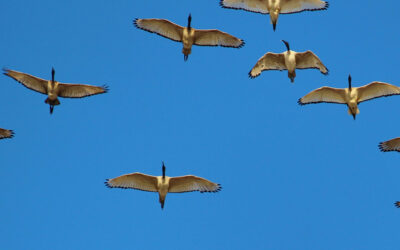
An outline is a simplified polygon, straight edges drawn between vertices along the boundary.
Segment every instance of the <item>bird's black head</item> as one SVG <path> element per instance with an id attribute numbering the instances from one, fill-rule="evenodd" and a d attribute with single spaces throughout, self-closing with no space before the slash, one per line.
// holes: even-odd
<path id="1" fill-rule="evenodd" d="M 285 45 L 288 51 L 290 50 L 289 43 L 287 41 L 283 40 L 282 41 Z"/>
<path id="2" fill-rule="evenodd" d="M 165 174 L 166 168 L 164 163 L 162 160 L 162 174 L 163 178 L 165 178 Z"/>
<path id="3" fill-rule="evenodd" d="M 350 73 L 348 77 L 349 90 L 351 90 L 351 85 L 352 79 Z"/>
<path id="4" fill-rule="evenodd" d="M 192 21 L 191 12 L 188 17 L 188 26 L 187 26 L 189 30 L 191 27 L 191 19 Z"/>
<path id="5" fill-rule="evenodd" d="M 52 82 L 54 82 L 55 71 L 53 67 L 52 68 L 52 72 L 51 70 L 52 78 Z"/>

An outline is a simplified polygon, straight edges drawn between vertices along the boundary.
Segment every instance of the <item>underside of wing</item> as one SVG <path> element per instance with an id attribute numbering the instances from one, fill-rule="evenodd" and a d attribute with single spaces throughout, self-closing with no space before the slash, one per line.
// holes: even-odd
<path id="1" fill-rule="evenodd" d="M 396 151 L 400 152 L 400 137 L 398 138 L 393 139 L 383 142 L 382 141 L 379 145 L 380 150 L 383 152 L 394 151 Z"/>
<path id="2" fill-rule="evenodd" d="M 306 95 L 298 100 L 298 103 L 301 105 L 317 103 L 331 103 L 346 104 L 345 95 L 346 94 L 345 89 L 341 89 L 328 87 L 322 87 L 320 88 L 315 90 Z"/>
<path id="3" fill-rule="evenodd" d="M 81 84 L 65 84 L 59 83 L 58 88 L 58 96 L 66 98 L 80 98 L 104 93 L 108 92 L 108 88 L 106 85 L 102 86 L 96 86 Z"/>
<path id="4" fill-rule="evenodd" d="M 110 188 L 136 189 L 144 191 L 155 192 L 157 192 L 157 179 L 155 176 L 147 175 L 140 173 L 131 173 L 133 174 L 128 174 L 124 175 L 111 179 L 107 179 L 105 183 L 106 186 Z"/>
<path id="5" fill-rule="evenodd" d="M 244 41 L 236 37 L 224 32 L 215 29 L 213 30 L 195 30 L 194 44 L 196 45 L 203 46 L 217 46 L 228 47 L 239 48 L 243 46 L 244 45 Z"/>
<path id="6" fill-rule="evenodd" d="M 133 23 L 137 28 L 153 33 L 155 33 L 166 38 L 170 39 L 174 41 L 180 42 L 182 41 L 183 31 L 183 27 L 164 19 L 135 19 Z"/>
<path id="7" fill-rule="evenodd" d="M 214 183 L 203 178 L 191 175 L 186 175 L 188 176 L 175 177 L 171 178 L 169 184 L 169 191 L 167 192 L 175 193 L 190 192 L 194 191 L 205 192 L 217 192 L 221 190 L 221 186 L 219 184 L 215 183 Z"/>
<path id="8" fill-rule="evenodd" d="M 310 51 L 305 51 L 307 52 L 296 53 L 296 68 L 301 69 L 308 69 L 312 68 L 319 69 L 321 73 L 326 75 L 328 74 L 328 70 L 322 62 L 314 53 Z"/>
<path id="9" fill-rule="evenodd" d="M 269 70 L 286 70 L 287 68 L 285 64 L 284 54 L 278 54 L 269 52 L 259 59 L 254 67 L 253 67 L 249 73 L 249 78 L 254 78 L 260 75 L 262 71 Z"/>
<path id="10" fill-rule="evenodd" d="M 47 85 L 48 81 L 28 74 L 12 70 L 6 69 L 2 69 L 5 71 L 4 75 L 8 76 L 19 82 L 29 89 L 36 91 L 43 94 L 47 94 Z"/>
<path id="11" fill-rule="evenodd" d="M 268 14 L 269 12 L 267 8 L 267 4 L 268 0 L 222 0 L 220 1 L 220 5 L 224 8 L 239 9 L 257 13 Z"/>
<path id="12" fill-rule="evenodd" d="M 400 93 L 400 88 L 394 85 L 388 84 L 389 83 L 377 82 L 373 82 L 369 84 L 361 87 L 357 87 L 358 95 L 358 102 L 361 102 L 381 97 L 385 97 L 393 95 L 399 95 Z"/>
<path id="13" fill-rule="evenodd" d="M 304 11 L 311 11 L 324 10 L 328 9 L 329 5 L 329 3 L 325 1 L 317 0 L 282 0 L 281 5 L 281 9 L 280 13 L 283 14 L 287 14 L 296 13 Z"/>
<path id="14" fill-rule="evenodd" d="M 11 138 L 14 136 L 14 132 L 11 130 L 4 129 L 0 128 L 0 139 Z"/>

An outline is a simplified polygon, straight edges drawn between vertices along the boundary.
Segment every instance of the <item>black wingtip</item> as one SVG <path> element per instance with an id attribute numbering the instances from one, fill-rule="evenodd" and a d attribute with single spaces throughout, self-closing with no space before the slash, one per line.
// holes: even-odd
<path id="1" fill-rule="evenodd" d="M 12 130 L 10 130 L 10 138 L 13 138 L 15 134 L 16 133 Z"/>
<path id="2" fill-rule="evenodd" d="M 251 71 L 249 71 L 248 75 L 250 79 L 253 79 L 257 77 L 258 76 L 253 76 L 251 73 Z"/>
<path id="3" fill-rule="evenodd" d="M 297 102 L 300 106 L 306 105 L 304 103 L 303 104 L 300 97 Z"/>
<path id="4" fill-rule="evenodd" d="M 398 208 L 400 208 L 400 201 L 397 201 L 393 204 Z"/>
<path id="5" fill-rule="evenodd" d="M 101 88 L 103 88 L 104 92 L 104 93 L 108 93 L 110 90 L 108 85 L 102 85 Z"/>
<path id="6" fill-rule="evenodd" d="M 137 22 L 139 19 L 140 18 L 136 18 L 133 20 L 133 24 L 136 28 L 140 28 L 137 23 Z"/>
<path id="7" fill-rule="evenodd" d="M 112 188 L 112 186 L 110 186 L 109 182 L 108 184 L 109 179 L 106 179 L 106 181 L 104 183 L 107 188 Z"/>
<path id="8" fill-rule="evenodd" d="M 324 8 L 324 10 L 327 10 L 329 8 L 330 4 L 327 0 Z"/>
<path id="9" fill-rule="evenodd" d="M 381 142 L 378 144 L 378 148 L 379 148 L 381 152 L 386 152 L 386 151 L 383 147 L 383 142 Z"/>

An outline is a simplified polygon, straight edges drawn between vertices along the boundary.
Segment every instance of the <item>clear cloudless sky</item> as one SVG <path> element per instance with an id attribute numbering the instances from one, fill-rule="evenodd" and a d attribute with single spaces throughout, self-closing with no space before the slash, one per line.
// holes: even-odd
<path id="1" fill-rule="evenodd" d="M 124 249 L 248 249 L 310 250 L 399 249 L 400 229 L 400 211 L 393 204 L 400 196 L 400 153 L 380 153 L 378 142 L 400 136 L 400 97 L 379 98 L 362 104 L 356 121 L 348 114 L 346 105 L 323 104 L 299 106 L 297 100 L 312 90 L 323 86 L 346 87 L 348 74 L 352 75 L 355 87 L 379 80 L 398 85 L 400 2 L 392 0 L 379 4 L 375 1 L 330 1 L 329 10 L 281 16 L 275 33 L 267 15 L 221 8 L 218 0 L 166 1 L 103 0 L 93 1 L 20 0 L 2 2 L 1 7 L 0 66 L 50 79 L 52 66 L 56 71 L 56 80 L 67 83 L 108 84 L 110 93 L 81 99 L 62 99 L 50 117 L 48 105 L 44 104 L 45 96 L 27 89 L 9 77 L 0 75 L 0 127 L 15 130 L 14 139 L 0 141 L 0 248 L 5 250 Z M 158 194 L 133 190 L 109 189 L 104 186 L 105 179 L 133 172 L 161 175 L 161 161 L 166 163 L 168 176 L 197 175 L 223 185 L 220 193 L 168 194 L 163 211 L 158 202 Z M 188 61 L 184 63 L 181 44 L 135 28 L 131 22 L 136 18 L 165 18 L 185 27 L 189 12 L 193 16 L 192 27 L 203 29 L 217 28 L 245 40 L 244 48 L 194 47 Z M 281 53 L 285 48 L 282 39 L 287 40 L 295 51 L 313 50 L 331 71 L 327 77 L 315 70 L 298 70 L 294 85 L 287 77 L 287 72 L 270 71 L 250 80 L 247 74 L 261 56 L 268 51 Z"/>

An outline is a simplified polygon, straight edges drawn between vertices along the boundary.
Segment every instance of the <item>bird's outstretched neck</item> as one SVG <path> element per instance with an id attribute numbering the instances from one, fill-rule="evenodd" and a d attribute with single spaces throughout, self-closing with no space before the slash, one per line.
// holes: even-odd
<path id="1" fill-rule="evenodd" d="M 165 174 L 166 168 L 164 162 L 162 162 L 162 178 L 165 179 Z"/>
<path id="2" fill-rule="evenodd" d="M 191 27 L 191 18 L 192 20 L 191 14 L 189 14 L 188 19 L 188 25 L 187 27 L 190 31 Z"/>
<path id="3" fill-rule="evenodd" d="M 351 85 L 352 79 L 350 74 L 349 73 L 348 81 L 349 87 L 348 87 L 351 92 L 352 86 Z"/>

